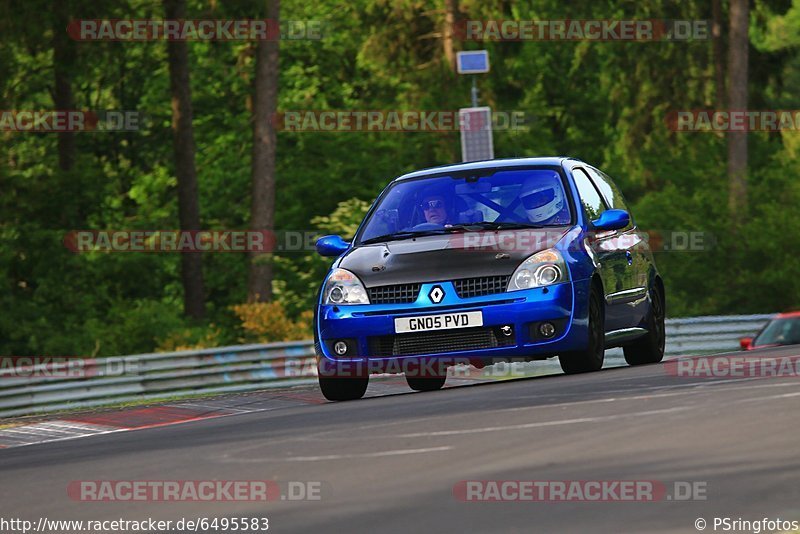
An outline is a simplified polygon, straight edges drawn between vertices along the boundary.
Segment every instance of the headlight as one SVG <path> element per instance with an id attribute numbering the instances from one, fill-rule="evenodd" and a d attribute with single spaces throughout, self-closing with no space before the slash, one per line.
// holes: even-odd
<path id="1" fill-rule="evenodd" d="M 332 272 L 325 285 L 324 291 L 323 304 L 330 305 L 370 304 L 365 288 L 356 275 L 344 269 L 337 268 Z"/>
<path id="2" fill-rule="evenodd" d="M 548 249 L 530 256 L 520 264 L 510 279 L 507 291 L 514 291 L 546 286 L 565 281 L 569 279 L 568 269 L 562 256 L 556 249 Z"/>

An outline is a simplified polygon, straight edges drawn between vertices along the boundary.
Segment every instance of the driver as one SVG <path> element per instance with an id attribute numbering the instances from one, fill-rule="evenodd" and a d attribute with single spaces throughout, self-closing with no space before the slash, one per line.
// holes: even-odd
<path id="1" fill-rule="evenodd" d="M 449 215 L 446 208 L 445 197 L 440 192 L 428 191 L 422 195 L 422 201 L 419 207 L 422 209 L 426 222 L 445 226 L 449 221 Z"/>
<path id="2" fill-rule="evenodd" d="M 519 196 L 529 220 L 533 223 L 539 225 L 567 224 L 571 221 L 561 181 L 555 174 L 544 177 L 529 177 L 522 185 Z"/>

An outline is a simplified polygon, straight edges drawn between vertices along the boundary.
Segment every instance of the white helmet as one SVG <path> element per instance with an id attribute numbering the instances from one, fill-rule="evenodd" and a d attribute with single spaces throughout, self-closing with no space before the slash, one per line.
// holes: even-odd
<path id="1" fill-rule="evenodd" d="M 531 177 L 524 182 L 519 195 L 525 210 L 531 222 L 536 223 L 542 223 L 554 217 L 564 208 L 565 200 L 561 180 L 555 175 Z"/>

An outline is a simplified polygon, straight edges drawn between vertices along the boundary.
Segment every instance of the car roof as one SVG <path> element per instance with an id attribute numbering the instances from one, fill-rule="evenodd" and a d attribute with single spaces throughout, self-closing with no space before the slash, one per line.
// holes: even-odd
<path id="1" fill-rule="evenodd" d="M 561 166 L 565 160 L 569 160 L 580 161 L 568 157 L 560 156 L 558 157 L 540 157 L 497 159 L 446 165 L 424 169 L 405 174 L 398 177 L 393 181 L 400 181 L 443 172 L 456 172 L 478 170 L 492 168 L 497 168 L 539 165 L 546 166 Z"/>

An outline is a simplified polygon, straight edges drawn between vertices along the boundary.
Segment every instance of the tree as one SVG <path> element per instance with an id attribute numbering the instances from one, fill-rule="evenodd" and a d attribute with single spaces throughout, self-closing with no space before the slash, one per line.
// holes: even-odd
<path id="1" fill-rule="evenodd" d="M 72 89 L 70 72 L 74 69 L 75 57 L 75 44 L 68 36 L 66 29 L 70 19 L 71 1 L 65 0 L 53 4 L 53 60 L 54 82 L 53 99 L 56 110 L 74 110 L 75 106 Z M 75 156 L 75 132 L 58 132 L 58 150 L 59 168 L 64 171 L 68 171 L 73 167 Z"/>
<path id="2" fill-rule="evenodd" d="M 201 230 L 200 221 L 197 178 L 195 166 L 195 149 L 193 129 L 188 50 L 185 41 L 168 41 L 167 45 L 172 101 L 172 123 L 175 166 L 178 185 L 179 223 L 181 231 L 197 231 Z M 187 252 L 182 255 L 181 262 L 182 281 L 184 290 L 184 313 L 195 319 L 201 319 L 205 315 L 204 288 L 202 265 L 202 256 L 200 252 Z M 186 0 L 164 0 L 165 15 L 169 19 L 186 19 Z"/>
<path id="3" fill-rule="evenodd" d="M 257 45 L 254 86 L 252 168 L 251 230 L 270 232 L 274 230 L 275 210 L 275 180 L 276 134 L 272 119 L 277 109 L 279 66 L 279 35 L 268 35 L 268 39 L 259 41 Z M 250 250 L 249 255 L 248 302 L 264 302 L 271 299 L 273 271 L 270 255 Z M 279 18 L 280 0 L 266 0 L 266 13 L 272 27 L 275 27 Z"/>
<path id="4" fill-rule="evenodd" d="M 728 88 L 728 110 L 742 111 L 747 109 L 748 97 L 748 54 L 749 40 L 748 36 L 749 24 L 749 7 L 748 0 L 731 0 L 729 10 L 730 22 L 728 64 L 729 79 Z M 734 220 L 746 210 L 747 200 L 748 131 L 733 131 L 728 133 L 728 169 L 729 191 L 729 209 L 731 216 Z"/>
<path id="5" fill-rule="evenodd" d="M 722 6 L 722 0 L 712 0 L 712 52 L 714 65 L 715 83 L 715 104 L 718 109 L 724 108 L 725 81 L 724 64 L 724 58 L 722 34 L 722 25 L 723 21 Z"/>
<path id="6" fill-rule="evenodd" d="M 444 0 L 445 8 L 445 13 L 443 33 L 443 46 L 444 54 L 449 68 L 455 70 L 456 58 L 454 42 L 454 37 L 458 4 L 457 0 Z"/>

